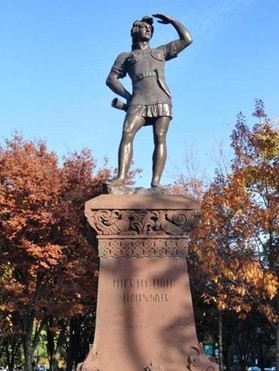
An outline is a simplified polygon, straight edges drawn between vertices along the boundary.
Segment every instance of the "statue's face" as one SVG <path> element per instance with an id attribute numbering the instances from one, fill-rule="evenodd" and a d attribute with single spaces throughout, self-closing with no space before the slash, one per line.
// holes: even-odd
<path id="1" fill-rule="evenodd" d="M 152 35 L 152 27 L 148 23 L 142 22 L 141 22 L 139 26 L 138 39 L 139 40 L 149 41 L 151 39 Z"/>

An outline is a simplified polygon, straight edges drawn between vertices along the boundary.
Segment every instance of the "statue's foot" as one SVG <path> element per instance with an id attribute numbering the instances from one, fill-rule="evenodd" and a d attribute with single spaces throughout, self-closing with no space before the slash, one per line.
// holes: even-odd
<path id="1" fill-rule="evenodd" d="M 119 178 L 114 178 L 116 179 L 108 180 L 106 181 L 105 184 L 112 187 L 117 187 L 124 186 L 125 184 L 125 179 Z"/>
<path id="2" fill-rule="evenodd" d="M 163 187 L 160 183 L 154 182 L 151 183 L 151 188 L 155 188 L 160 189 L 158 188 L 163 188 Z"/>

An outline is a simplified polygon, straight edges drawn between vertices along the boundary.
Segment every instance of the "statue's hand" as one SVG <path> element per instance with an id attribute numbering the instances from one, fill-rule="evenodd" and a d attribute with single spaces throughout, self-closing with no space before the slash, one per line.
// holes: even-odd
<path id="1" fill-rule="evenodd" d="M 153 14 L 153 17 L 159 18 L 158 22 L 164 24 L 168 24 L 173 22 L 174 20 L 174 18 L 164 14 Z"/>

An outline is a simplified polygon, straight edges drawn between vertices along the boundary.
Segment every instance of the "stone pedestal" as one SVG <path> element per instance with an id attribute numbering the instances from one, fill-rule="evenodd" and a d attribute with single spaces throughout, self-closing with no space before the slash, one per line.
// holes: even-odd
<path id="1" fill-rule="evenodd" d="M 194 226 L 199 214 L 199 204 L 185 197 L 153 194 L 152 196 L 144 195 L 103 195 L 86 202 L 85 212 L 89 223 L 97 233 L 100 264 L 96 325 L 94 344 L 86 359 L 81 366 L 81 371 L 142 371 L 157 370 L 170 371 L 218 369 L 217 365 L 206 358 L 197 340 L 187 268 L 188 233 Z"/>

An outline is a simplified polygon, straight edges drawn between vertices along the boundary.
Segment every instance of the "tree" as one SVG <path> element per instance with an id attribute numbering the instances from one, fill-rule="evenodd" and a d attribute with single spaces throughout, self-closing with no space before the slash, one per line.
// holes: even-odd
<path id="1" fill-rule="evenodd" d="M 45 297 L 51 289 L 50 277 L 53 269 L 59 264 L 62 256 L 62 247 L 53 241 L 53 236 L 57 231 L 57 218 L 55 212 L 60 190 L 60 183 L 57 168 L 57 158 L 54 153 L 48 152 L 44 142 L 25 142 L 22 137 L 16 135 L 10 140 L 6 140 L 6 148 L 0 147 L 0 230 L 1 261 L 6 273 L 1 277 L 0 286 L 3 300 L 0 311 L 10 319 L 10 331 L 19 333 L 22 337 L 25 357 L 25 370 L 31 370 L 33 353 L 38 341 L 38 337 L 44 323 L 43 314 L 45 307 Z"/>
<path id="2" fill-rule="evenodd" d="M 228 309 L 236 311 L 243 319 L 250 311 L 255 310 L 263 314 L 277 328 L 277 368 L 279 368 L 279 360 L 278 289 L 279 285 L 278 280 L 278 253 L 279 227 L 278 223 L 279 201 L 278 187 L 279 181 L 279 131 L 273 127 L 264 110 L 263 102 L 256 100 L 254 115 L 258 121 L 251 130 L 246 124 L 244 116 L 240 113 L 234 130 L 231 137 L 231 143 L 235 156 L 231 163 L 231 170 L 229 174 L 224 174 L 219 171 L 204 197 L 202 204 L 202 215 L 200 227 L 197 231 L 196 238 L 198 242 L 194 248 L 200 260 L 201 268 L 207 273 L 208 279 L 206 288 L 205 299 L 215 303 L 220 311 Z"/>

